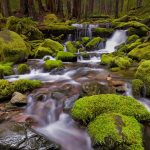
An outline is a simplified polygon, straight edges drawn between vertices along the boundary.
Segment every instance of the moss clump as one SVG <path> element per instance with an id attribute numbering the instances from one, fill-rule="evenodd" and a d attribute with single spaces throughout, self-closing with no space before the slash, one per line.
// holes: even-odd
<path id="1" fill-rule="evenodd" d="M 107 28 L 94 28 L 93 31 L 93 35 L 95 36 L 106 37 L 110 37 L 112 34 L 114 30 L 115 29 Z"/>
<path id="2" fill-rule="evenodd" d="M 82 58 L 86 60 L 90 59 L 90 57 L 89 53 L 83 52 L 82 51 L 81 56 L 84 57 Z"/>
<path id="3" fill-rule="evenodd" d="M 76 53 L 77 52 L 77 48 L 75 46 L 73 42 L 69 41 L 66 43 L 66 45 L 67 51 L 72 53 Z"/>
<path id="4" fill-rule="evenodd" d="M 138 79 L 134 79 L 133 81 L 132 79 L 132 91 L 134 96 L 136 97 L 140 97 L 142 93 L 144 86 L 144 84 L 142 80 Z"/>
<path id="5" fill-rule="evenodd" d="M 0 34 L 0 42 L 1 46 L 0 51 L 0 59 L 1 61 L 14 62 L 19 62 L 23 61 L 27 58 L 29 54 L 29 50 L 28 50 L 26 45 L 23 39 L 16 33 L 12 31 L 6 30 L 5 31 L 1 31 Z"/>
<path id="6" fill-rule="evenodd" d="M 141 39 L 137 39 L 136 41 L 132 43 L 127 45 L 128 51 L 129 52 L 138 46 L 142 44 Z"/>
<path id="7" fill-rule="evenodd" d="M 30 71 L 30 69 L 28 65 L 26 64 L 19 64 L 17 68 L 18 73 L 21 74 L 29 73 Z"/>
<path id="8" fill-rule="evenodd" d="M 144 43 L 140 45 L 135 48 L 131 51 L 129 52 L 128 56 L 139 61 L 143 59 L 147 59 L 146 60 L 150 59 L 150 44 L 148 43 Z"/>
<path id="9" fill-rule="evenodd" d="M 10 98 L 13 93 L 13 86 L 6 80 L 0 80 L 0 100 L 4 100 L 8 98 Z"/>
<path id="10" fill-rule="evenodd" d="M 21 35 L 21 34 L 26 36 L 28 39 L 29 40 L 34 40 L 43 39 L 43 35 L 41 31 L 37 28 L 37 23 L 32 20 L 33 19 L 27 18 L 19 18 L 12 16 L 7 19 L 6 27 L 10 30 L 14 31 Z"/>
<path id="11" fill-rule="evenodd" d="M 0 63 L 0 70 L 2 71 L 0 71 L 4 76 L 8 76 L 13 74 L 14 73 L 13 70 L 12 63 L 8 63 L 10 62 L 6 63 Z"/>
<path id="12" fill-rule="evenodd" d="M 150 114 L 145 107 L 132 97 L 123 96 L 112 94 L 100 94 L 102 95 L 97 95 L 86 97 L 84 97 L 76 101 L 73 107 L 72 111 L 72 115 L 75 119 L 83 121 L 85 123 L 89 122 L 92 120 L 97 116 L 104 113 L 112 113 L 114 112 L 123 114 L 129 116 L 134 116 L 137 120 L 141 121 L 150 119 Z"/>
<path id="13" fill-rule="evenodd" d="M 134 117 L 125 116 L 121 114 L 113 113 L 111 114 L 104 114 L 97 117 L 94 121 L 89 124 L 88 129 L 89 133 L 93 139 L 94 141 L 94 143 L 99 144 L 102 149 L 104 148 L 111 149 L 132 149 L 132 147 L 138 145 L 139 149 L 140 150 L 144 150 L 142 139 L 142 135 L 141 126 Z M 133 129 L 134 126 L 134 131 Z"/>
<path id="14" fill-rule="evenodd" d="M 90 40 L 90 38 L 88 37 L 83 37 L 82 40 L 83 45 L 86 45 Z"/>
<path id="15" fill-rule="evenodd" d="M 43 20 L 44 24 L 49 25 L 49 24 L 58 22 L 58 19 L 56 15 L 54 14 L 46 14 L 48 15 L 44 16 L 44 22 Z"/>
<path id="16" fill-rule="evenodd" d="M 131 59 L 127 57 L 123 56 L 122 57 L 111 55 L 113 54 L 104 54 L 103 56 L 102 54 L 101 63 L 101 64 L 106 65 L 111 68 L 118 67 L 121 69 L 128 69 L 126 68 L 130 67 L 131 63 Z"/>
<path id="17" fill-rule="evenodd" d="M 25 92 L 33 90 L 36 88 L 37 88 L 41 87 L 42 83 L 41 85 L 41 81 L 35 80 L 21 79 L 20 80 L 14 81 L 12 84 L 14 88 L 14 91 L 23 92 Z"/>
<path id="18" fill-rule="evenodd" d="M 124 15 L 126 16 L 121 17 L 117 19 L 114 20 L 117 22 L 123 22 L 136 21 L 140 21 L 140 19 L 134 16 Z"/>
<path id="19" fill-rule="evenodd" d="M 50 71 L 51 69 L 58 68 L 62 68 L 63 66 L 63 65 L 62 61 L 58 60 L 47 60 L 47 62 L 46 60 L 44 64 L 44 68 L 46 71 Z"/>
<path id="20" fill-rule="evenodd" d="M 75 54 L 68 52 L 58 52 L 58 55 L 57 53 L 56 59 L 60 60 L 64 62 L 76 62 L 77 60 L 77 56 Z"/>
<path id="21" fill-rule="evenodd" d="M 139 39 L 139 36 L 135 34 L 136 35 L 133 35 L 129 36 L 126 43 L 129 44 L 133 43 L 134 42 Z"/>
<path id="22" fill-rule="evenodd" d="M 86 49 L 89 50 L 96 49 L 97 48 L 99 43 L 103 41 L 103 39 L 99 37 L 96 37 L 94 38 L 86 44 Z"/>
<path id="23" fill-rule="evenodd" d="M 35 58 L 42 58 L 47 55 L 53 55 L 53 52 L 50 48 L 39 46 L 35 52 Z"/>

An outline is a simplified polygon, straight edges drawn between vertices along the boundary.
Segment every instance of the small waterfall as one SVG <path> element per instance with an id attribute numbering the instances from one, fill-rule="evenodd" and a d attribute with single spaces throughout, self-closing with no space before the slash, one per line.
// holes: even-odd
<path id="1" fill-rule="evenodd" d="M 116 30 L 110 39 L 107 40 L 106 43 L 105 49 L 101 50 L 102 51 L 105 53 L 111 53 L 115 51 L 117 46 L 123 43 L 127 40 L 127 34 L 125 30 Z"/>
<path id="2" fill-rule="evenodd" d="M 99 25 L 95 25 L 91 24 L 88 26 L 88 38 L 89 36 L 91 40 L 93 36 L 92 33 L 92 29 L 97 28 L 98 28 Z"/>

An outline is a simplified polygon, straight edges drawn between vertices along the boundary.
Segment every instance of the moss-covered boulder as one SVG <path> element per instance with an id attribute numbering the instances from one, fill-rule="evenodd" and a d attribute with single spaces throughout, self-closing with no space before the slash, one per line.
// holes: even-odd
<path id="1" fill-rule="evenodd" d="M 2 74 L 2 76 L 6 76 L 13 75 L 14 71 L 13 70 L 12 63 L 6 62 L 8 63 L 0 63 L 0 75 L 1 73 L 0 77 Z"/>
<path id="2" fill-rule="evenodd" d="M 76 53 L 78 51 L 77 48 L 76 48 L 74 43 L 70 41 L 69 40 L 66 44 L 67 51 L 72 53 Z"/>
<path id="3" fill-rule="evenodd" d="M 134 42 L 138 39 L 139 39 L 139 36 L 135 34 L 136 35 L 132 35 L 127 38 L 126 44 L 130 44 Z"/>
<path id="4" fill-rule="evenodd" d="M 136 47 L 128 53 L 128 56 L 139 61 L 143 59 L 148 59 L 146 60 L 150 59 L 150 43 L 148 42 L 149 43 L 144 43 Z"/>
<path id="5" fill-rule="evenodd" d="M 132 79 L 132 91 L 134 96 L 136 97 L 140 97 L 143 93 L 142 93 L 144 88 L 144 84 L 142 80 L 138 79 L 134 79 L 133 81 Z"/>
<path id="6" fill-rule="evenodd" d="M 30 72 L 30 68 L 29 67 L 27 64 L 19 64 L 17 67 L 17 71 L 19 74 L 23 74 L 28 73 Z"/>
<path id="7" fill-rule="evenodd" d="M 134 117 L 125 116 L 121 114 L 113 113 L 111 114 L 103 114 L 97 117 L 94 121 L 89 124 L 88 129 L 89 133 L 92 138 L 95 145 L 99 145 L 100 148 L 103 149 L 125 150 L 129 149 L 130 150 L 144 150 L 142 138 L 142 130 L 141 126 L 138 122 Z"/>
<path id="8" fill-rule="evenodd" d="M 85 45 L 90 41 L 90 38 L 88 37 L 83 37 L 82 40 L 82 44 Z"/>
<path id="9" fill-rule="evenodd" d="M 105 38 L 110 37 L 112 34 L 114 30 L 115 29 L 107 28 L 94 28 L 93 31 L 93 35 L 95 36 L 99 36 Z"/>
<path id="10" fill-rule="evenodd" d="M 93 50 L 97 48 L 98 48 L 99 43 L 103 41 L 103 39 L 99 37 L 96 37 L 94 38 L 86 44 L 86 49 L 89 50 Z"/>
<path id="11" fill-rule="evenodd" d="M 10 98 L 14 90 L 13 85 L 12 87 L 12 83 L 11 85 L 7 80 L 0 80 L 0 100 L 4 100 Z"/>
<path id="12" fill-rule="evenodd" d="M 14 62 L 21 62 L 27 59 L 29 54 L 29 49 L 27 49 L 27 47 L 24 41 L 21 37 L 21 36 L 16 33 L 12 31 L 6 30 L 2 31 L 0 31 L 0 46 L 1 44 L 0 51 L 0 59 L 1 61 Z"/>
<path id="13" fill-rule="evenodd" d="M 64 62 L 76 62 L 77 60 L 77 56 L 74 54 L 73 53 L 60 51 L 60 53 L 59 51 L 56 57 L 56 59 L 60 60 Z"/>
<path id="14" fill-rule="evenodd" d="M 129 116 L 134 116 L 137 120 L 142 121 L 150 120 L 150 114 L 146 108 L 135 99 L 131 97 L 123 96 L 112 94 L 100 94 L 102 95 L 97 95 L 86 97 L 81 98 L 76 101 L 73 107 L 72 112 L 72 116 L 76 119 L 81 121 L 85 123 L 87 123 L 94 119 L 97 116 L 104 113 L 111 113 L 115 112 L 116 113 L 120 113 Z"/>
<path id="15" fill-rule="evenodd" d="M 63 67 L 63 64 L 61 60 L 47 60 L 46 62 L 45 60 L 44 66 L 44 70 L 49 71 L 55 68 L 59 68 L 58 69 Z"/>

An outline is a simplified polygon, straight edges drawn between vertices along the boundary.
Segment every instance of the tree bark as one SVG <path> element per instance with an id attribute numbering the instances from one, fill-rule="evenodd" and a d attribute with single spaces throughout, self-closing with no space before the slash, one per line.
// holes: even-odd
<path id="1" fill-rule="evenodd" d="M 38 6 L 40 15 L 42 12 L 44 12 L 44 8 L 43 5 L 42 0 L 38 0 Z"/>
<path id="2" fill-rule="evenodd" d="M 63 1 L 62 0 L 58 0 L 57 9 L 57 14 L 58 16 L 63 18 L 64 17 L 63 6 Z"/>
<path id="3" fill-rule="evenodd" d="M 32 17 L 33 19 L 37 19 L 35 18 L 37 17 L 35 7 L 34 0 L 28 0 L 28 11 L 29 15 L 28 13 L 29 17 Z"/>
<path id="4" fill-rule="evenodd" d="M 79 19 L 80 19 L 81 15 L 81 0 L 73 0 L 73 6 L 72 17 Z"/>
<path id="5" fill-rule="evenodd" d="M 20 0 L 20 12 L 25 15 L 28 15 L 28 1 L 26 0 Z"/>
<path id="6" fill-rule="evenodd" d="M 11 15 L 10 2 L 9 0 L 1 0 L 1 8 L 3 16 L 8 17 Z"/>
<path id="7" fill-rule="evenodd" d="M 119 0 L 115 0 L 115 18 L 118 18 L 119 16 Z"/>

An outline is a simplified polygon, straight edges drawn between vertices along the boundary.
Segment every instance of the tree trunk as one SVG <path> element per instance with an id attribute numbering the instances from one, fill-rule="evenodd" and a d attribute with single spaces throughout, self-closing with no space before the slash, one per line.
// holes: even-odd
<path id="1" fill-rule="evenodd" d="M 69 0 L 67 0 L 67 15 L 68 19 L 71 19 L 71 15 L 72 17 L 71 12 L 71 1 Z"/>
<path id="2" fill-rule="evenodd" d="M 20 0 L 20 12 L 25 15 L 28 15 L 28 1 L 26 0 Z"/>
<path id="3" fill-rule="evenodd" d="M 46 0 L 46 2 L 47 10 L 51 12 L 51 13 L 55 13 L 56 7 L 56 0 Z"/>
<path id="4" fill-rule="evenodd" d="M 1 8 L 3 16 L 8 17 L 11 15 L 10 2 L 9 0 L 1 0 Z"/>
<path id="5" fill-rule="evenodd" d="M 63 6 L 63 1 L 62 0 L 58 0 L 57 9 L 57 14 L 58 16 L 63 18 L 64 17 Z"/>
<path id="6" fill-rule="evenodd" d="M 42 0 L 38 0 L 38 6 L 40 15 L 42 12 L 44 12 L 44 8 L 42 2 Z"/>
<path id="7" fill-rule="evenodd" d="M 119 0 L 115 0 L 115 18 L 118 18 L 119 16 Z"/>
<path id="8" fill-rule="evenodd" d="M 36 17 L 36 14 L 34 2 L 34 0 L 28 0 L 28 9 L 29 17 L 31 17 L 35 19 L 36 19 L 37 15 Z"/>
<path id="9" fill-rule="evenodd" d="M 80 19 L 81 15 L 81 0 L 73 0 L 73 8 L 72 17 L 79 19 Z"/>

